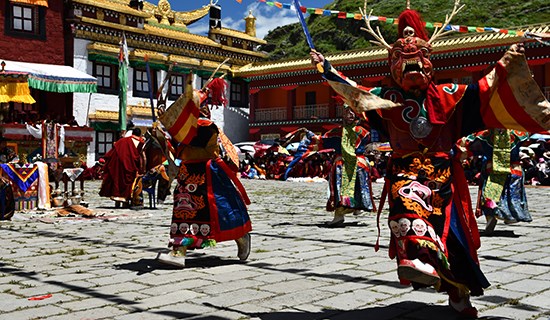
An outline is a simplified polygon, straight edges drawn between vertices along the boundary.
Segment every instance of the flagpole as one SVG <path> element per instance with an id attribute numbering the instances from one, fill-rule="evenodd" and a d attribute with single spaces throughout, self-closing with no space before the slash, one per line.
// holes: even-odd
<path id="1" fill-rule="evenodd" d="M 155 111 L 153 93 L 153 87 L 149 63 L 149 59 L 147 55 L 145 55 L 144 60 L 145 60 L 147 77 L 148 84 L 149 96 L 151 106 L 152 118 L 152 123 L 156 122 L 156 118 Z"/>

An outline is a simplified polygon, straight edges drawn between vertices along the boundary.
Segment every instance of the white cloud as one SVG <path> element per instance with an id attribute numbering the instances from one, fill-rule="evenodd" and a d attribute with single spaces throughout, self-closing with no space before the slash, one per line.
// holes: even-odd
<path id="1" fill-rule="evenodd" d="M 298 17 L 293 7 L 291 10 L 285 8 L 281 9 L 263 4 L 257 3 L 252 3 L 247 8 L 247 13 L 250 9 L 253 15 L 257 18 L 256 25 L 257 37 L 262 39 L 266 36 L 268 32 L 280 26 L 296 23 L 298 22 Z"/>
<path id="2" fill-rule="evenodd" d="M 188 27 L 189 32 L 193 34 L 202 35 L 207 36 L 209 27 L 209 23 L 208 19 L 203 19 L 200 21 L 198 21 Z"/>
<path id="3" fill-rule="evenodd" d="M 222 27 L 245 32 L 245 23 L 244 19 L 250 10 L 256 18 L 256 33 L 257 38 L 263 39 L 267 34 L 270 31 L 280 26 L 296 23 L 298 22 L 298 18 L 294 9 L 281 9 L 258 3 L 252 3 L 243 11 L 240 17 L 223 17 L 224 13 L 222 8 Z M 209 23 L 208 18 L 204 18 L 201 20 L 196 22 L 190 26 L 188 28 L 191 33 L 206 36 L 208 33 Z"/>

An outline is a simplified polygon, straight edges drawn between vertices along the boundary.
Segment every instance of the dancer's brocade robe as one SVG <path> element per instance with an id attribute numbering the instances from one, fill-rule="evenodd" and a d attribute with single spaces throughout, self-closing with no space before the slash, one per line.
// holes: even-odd
<path id="1" fill-rule="evenodd" d="M 361 210 L 372 211 L 374 207 L 372 196 L 372 189 L 370 175 L 370 166 L 368 160 L 365 155 L 367 145 L 370 141 L 370 134 L 367 129 L 360 125 L 352 124 L 341 126 L 338 130 L 341 136 L 340 145 L 336 152 L 335 158 L 328 177 L 329 183 L 329 196 L 326 207 L 328 211 L 334 211 L 340 208 L 350 210 Z"/>
<path id="2" fill-rule="evenodd" d="M 216 242 L 239 239 L 252 229 L 246 205 L 250 203 L 244 188 L 238 179 L 235 164 L 239 160 L 230 160 L 236 156 L 234 147 L 229 140 L 212 121 L 205 119 L 199 119 L 196 133 L 189 143 L 180 145 L 179 158 L 182 160 L 177 178 L 177 185 L 173 193 L 174 203 L 170 232 L 170 245 L 176 249 L 180 246 L 185 246 L 189 248 L 202 248 L 215 245 Z"/>
<path id="3" fill-rule="evenodd" d="M 438 289 L 445 292 L 451 285 L 474 295 L 480 295 L 489 284 L 480 269 L 476 252 L 481 243 L 464 173 L 458 159 L 454 156 L 453 147 L 459 138 L 487 128 L 506 128 L 534 132 L 550 129 L 550 103 L 545 99 L 531 76 L 523 55 L 510 50 L 498 63 L 493 71 L 473 85 L 444 84 L 433 85 L 440 101 L 426 101 L 426 92 L 421 92 L 418 96 L 405 92 L 400 88 L 363 88 L 339 73 L 325 60 L 324 76 L 329 80 L 355 86 L 385 99 L 400 103 L 398 107 L 363 112 L 372 128 L 380 130 L 388 136 L 393 152 L 387 173 L 387 189 L 390 211 L 388 219 L 391 235 L 389 254 L 391 258 L 404 259 L 418 259 L 435 267 L 442 279 Z M 414 138 L 411 132 L 411 121 L 421 114 L 426 114 L 432 129 L 425 138 Z M 353 95 L 344 98 L 353 107 Z"/>
<path id="4" fill-rule="evenodd" d="M 524 183 L 523 171 L 520 160 L 520 148 L 523 142 L 528 140 L 529 134 L 522 131 L 501 129 L 490 129 L 466 137 L 466 147 L 475 155 L 482 155 L 484 160 L 482 167 L 476 212 L 476 216 L 492 216 L 505 221 L 506 223 L 525 222 L 531 222 L 532 218 L 529 212 Z"/>

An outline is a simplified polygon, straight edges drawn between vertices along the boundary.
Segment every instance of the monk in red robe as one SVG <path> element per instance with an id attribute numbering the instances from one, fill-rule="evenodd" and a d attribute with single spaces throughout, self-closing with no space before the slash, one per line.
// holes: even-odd
<path id="1" fill-rule="evenodd" d="M 141 135 L 141 130 L 138 128 L 134 128 L 131 136 L 122 138 L 116 142 L 111 150 L 104 156 L 105 162 L 103 169 L 103 180 L 99 195 L 103 197 L 109 197 L 116 202 L 117 208 L 121 204 L 124 206 L 140 206 L 143 202 L 141 198 L 141 177 L 144 173 L 145 169 L 145 159 L 143 153 L 144 140 Z"/>

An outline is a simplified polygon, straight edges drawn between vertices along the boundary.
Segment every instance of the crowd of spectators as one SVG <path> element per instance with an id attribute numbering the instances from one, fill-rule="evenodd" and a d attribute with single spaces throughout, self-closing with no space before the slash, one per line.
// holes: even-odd
<path id="1" fill-rule="evenodd" d="M 284 174 L 288 166 L 294 159 L 294 152 L 291 150 L 281 152 L 281 147 L 277 146 L 268 149 L 264 152 L 244 152 L 244 156 L 240 164 L 240 168 L 241 178 L 250 179 L 284 180 Z M 288 176 L 289 179 L 298 178 L 318 178 L 327 179 L 332 166 L 335 153 L 333 149 L 326 149 L 317 151 L 311 151 L 304 154 L 291 170 Z M 367 153 L 371 168 L 371 176 L 373 182 L 382 178 L 385 173 L 386 163 L 390 153 L 374 150 Z"/>
<path id="2" fill-rule="evenodd" d="M 261 179 L 282 180 L 289 163 L 294 159 L 294 152 L 290 150 L 281 151 L 281 147 L 276 144 L 266 150 L 254 151 L 243 151 L 240 167 L 241 178 L 250 179 Z M 536 141 L 528 140 L 520 153 L 521 164 L 525 175 L 525 184 L 550 186 L 550 140 L 540 140 Z M 331 169 L 335 153 L 332 149 L 328 149 L 305 153 L 290 172 L 288 178 L 322 178 L 326 180 Z M 373 182 L 384 177 L 386 168 L 386 164 L 392 152 L 372 150 L 367 153 L 371 168 L 371 177 Z M 461 160 L 469 184 L 477 186 L 480 181 L 482 168 L 484 161 L 483 156 L 471 156 Z"/>

